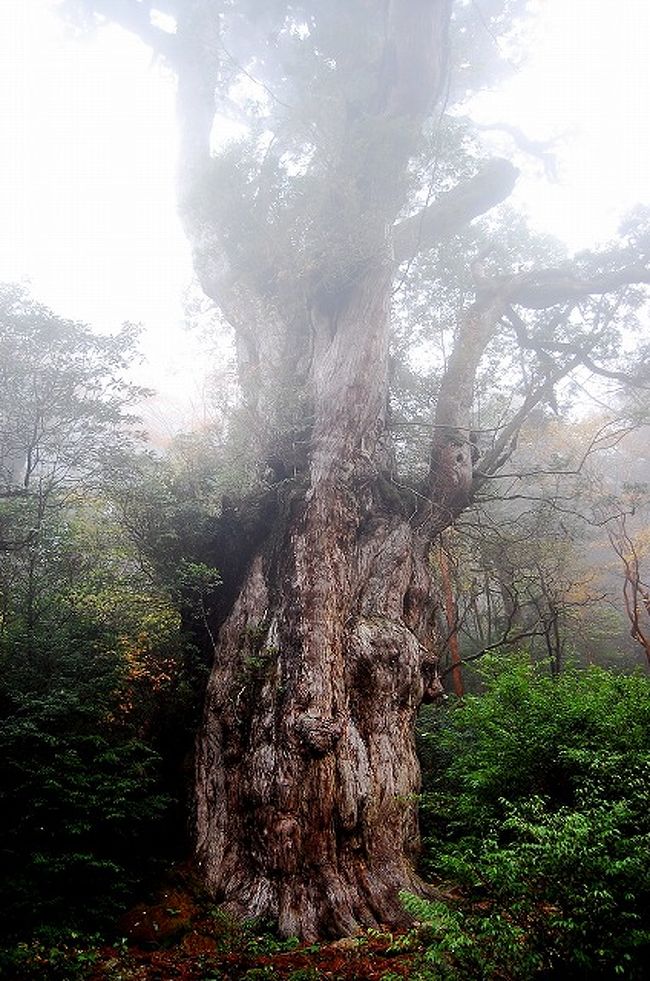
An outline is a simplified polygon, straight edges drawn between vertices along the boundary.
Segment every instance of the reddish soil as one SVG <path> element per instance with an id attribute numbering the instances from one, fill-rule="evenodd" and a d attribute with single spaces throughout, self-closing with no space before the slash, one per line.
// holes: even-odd
<path id="1" fill-rule="evenodd" d="M 249 977 L 251 981 L 282 979 L 286 981 L 317 981 L 324 978 L 333 981 L 379 981 L 387 975 L 407 979 L 412 977 L 412 955 L 388 955 L 384 946 L 375 942 L 359 945 L 355 942 L 355 949 L 342 948 L 336 944 L 322 946 L 317 950 L 311 948 L 270 955 L 251 955 L 244 952 L 225 954 L 189 951 L 179 947 L 150 951 L 132 947 L 126 952 L 105 948 L 90 977 L 94 981 L 105 981 L 118 977 L 127 981 L 216 981 L 238 981 Z"/>
<path id="2" fill-rule="evenodd" d="M 118 947 L 103 947 L 90 975 L 91 981 L 171 981 L 236 981 L 248 978 L 252 981 L 283 979 L 287 981 L 317 981 L 324 978 L 333 981 L 378 981 L 388 975 L 395 979 L 411 977 L 414 954 L 397 949 L 400 939 L 388 933 L 367 935 L 318 945 L 296 945 L 291 949 L 267 934 L 258 934 L 249 928 L 244 929 L 231 922 L 216 909 L 201 904 L 183 888 L 172 887 L 161 892 L 152 904 L 139 904 L 121 919 L 119 927 L 127 942 Z"/>

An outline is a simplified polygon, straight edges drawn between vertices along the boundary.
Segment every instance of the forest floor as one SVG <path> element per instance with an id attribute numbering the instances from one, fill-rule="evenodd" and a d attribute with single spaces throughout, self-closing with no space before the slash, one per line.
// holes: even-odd
<path id="1" fill-rule="evenodd" d="M 85 941 L 83 937 L 54 945 L 39 943 L 21 945 L 22 956 L 16 951 L 15 972 L 11 979 L 50 979 L 58 981 L 201 981 L 334 981 L 396 981 L 413 977 L 416 952 L 409 934 L 374 931 L 328 943 L 302 944 L 297 939 L 281 940 L 257 924 L 237 925 L 219 909 L 200 899 L 182 886 L 174 885 L 160 891 L 149 903 L 140 903 L 118 921 L 119 942 L 108 944 Z"/>
<path id="2" fill-rule="evenodd" d="M 126 951 L 110 948 L 99 949 L 98 957 L 88 978 L 92 981 L 191 981 L 280 981 L 317 981 L 324 978 L 333 981 L 396 981 L 413 977 L 413 955 L 389 954 L 390 941 L 378 939 L 343 941 L 311 947 L 298 946 L 294 950 L 267 954 L 255 954 L 245 950 L 220 953 L 213 948 L 209 937 L 197 933 L 186 935 L 186 942 L 156 951 L 133 947 Z"/>
<path id="3" fill-rule="evenodd" d="M 94 981 L 170 981 L 175 978 L 181 981 L 228 981 L 274 979 L 293 981 L 316 981 L 321 978 L 347 981 L 410 978 L 413 954 L 400 949 L 400 937 L 390 933 L 373 932 L 324 944 L 301 944 L 296 938 L 284 942 L 254 923 L 239 927 L 218 909 L 200 904 L 187 892 L 172 888 L 161 893 L 153 905 L 136 907 L 122 918 L 120 925 L 128 941 L 128 946 L 103 950 L 90 977 Z"/>

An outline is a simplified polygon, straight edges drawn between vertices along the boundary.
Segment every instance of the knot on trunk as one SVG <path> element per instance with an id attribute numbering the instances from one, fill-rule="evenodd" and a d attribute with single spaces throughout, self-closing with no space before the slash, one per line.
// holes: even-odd
<path id="1" fill-rule="evenodd" d="M 296 819 L 290 815 L 282 815 L 279 819 L 275 829 L 277 836 L 277 847 L 271 852 L 272 858 L 272 867 L 278 870 L 284 870 L 293 874 L 298 870 L 300 856 L 302 848 L 302 837 L 299 825 Z"/>
<path id="2" fill-rule="evenodd" d="M 302 742 L 310 751 L 313 755 L 322 756 L 332 751 L 343 734 L 344 724 L 340 719 L 332 718 L 325 718 L 305 713 L 298 718 L 296 724 L 296 730 Z"/>
<path id="3" fill-rule="evenodd" d="M 430 480 L 432 496 L 437 502 L 452 506 L 465 507 L 469 501 L 472 485 L 474 464 L 479 455 L 476 443 L 472 439 L 473 434 L 456 430 L 449 430 L 440 434 L 432 447 L 430 469 Z"/>

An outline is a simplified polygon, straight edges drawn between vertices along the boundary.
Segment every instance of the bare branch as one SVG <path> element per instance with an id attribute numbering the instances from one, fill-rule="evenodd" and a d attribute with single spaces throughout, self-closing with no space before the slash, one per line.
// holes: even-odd
<path id="1" fill-rule="evenodd" d="M 509 627 L 499 640 L 486 646 L 479 651 L 467 656 L 462 657 L 459 663 L 460 666 L 477 660 L 489 653 L 505 646 L 510 646 L 523 640 L 539 637 L 544 635 L 543 629 L 534 629 L 526 630 L 512 636 L 507 635 Z M 452 665 L 441 672 L 441 678 L 443 678 L 453 671 L 456 665 Z"/>
<path id="2" fill-rule="evenodd" d="M 514 451 L 518 434 L 528 416 L 534 407 L 548 398 L 556 383 L 573 370 L 579 363 L 579 359 L 575 357 L 564 365 L 559 367 L 541 384 L 527 394 L 520 408 L 515 414 L 512 419 L 503 429 L 491 450 L 483 459 L 481 471 L 475 472 L 473 484 L 473 491 L 479 489 L 488 477 L 502 466 Z"/>
<path id="3" fill-rule="evenodd" d="M 482 479 L 481 486 L 486 480 L 499 479 L 509 479 L 520 480 L 527 477 L 554 476 L 564 477 L 577 476 L 583 472 L 586 462 L 593 453 L 616 447 L 625 437 L 637 427 L 638 423 L 610 420 L 600 427 L 590 438 L 580 458 L 573 468 L 561 468 L 539 467 L 527 470 L 519 470 L 511 472 L 492 472 L 488 473 L 482 470 L 476 474 Z M 534 500 L 537 498 L 529 497 L 528 499 Z"/>
<path id="4" fill-rule="evenodd" d="M 607 368 L 596 363 L 587 352 L 596 342 L 598 338 L 593 336 L 585 340 L 582 345 L 578 342 L 558 341 L 536 338 L 528 333 L 524 322 L 511 306 L 506 315 L 507 319 L 513 328 L 520 347 L 537 352 L 542 355 L 552 352 L 577 355 L 584 366 L 594 374 L 638 388 L 647 388 L 650 381 L 650 366 L 646 366 L 644 371 L 639 374 L 630 374 L 626 372 Z M 560 317 L 556 317 L 555 324 L 566 317 L 570 311 L 565 309 Z"/>
<path id="5" fill-rule="evenodd" d="M 650 635 L 642 623 L 643 612 L 650 616 L 650 591 L 641 578 L 639 557 L 635 546 L 626 526 L 626 513 L 618 517 L 618 528 L 616 532 L 608 527 L 608 536 L 613 549 L 623 564 L 624 576 L 623 595 L 625 611 L 630 624 L 630 635 L 643 649 L 650 664 Z"/>

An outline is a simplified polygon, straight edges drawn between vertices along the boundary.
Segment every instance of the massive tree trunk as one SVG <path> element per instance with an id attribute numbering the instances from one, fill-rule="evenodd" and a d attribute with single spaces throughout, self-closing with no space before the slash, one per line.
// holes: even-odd
<path id="1" fill-rule="evenodd" d="M 289 296 L 279 287 L 276 267 L 257 277 L 233 267 L 233 252 L 204 202 L 186 201 L 183 213 L 202 284 L 235 328 L 244 398 L 268 439 L 265 451 L 276 476 L 274 516 L 250 556 L 237 596 L 221 625 L 197 749 L 197 861 L 207 887 L 238 914 L 276 919 L 282 933 L 311 938 L 354 933 L 359 927 L 404 921 L 399 892 L 424 888 L 417 875 L 419 770 L 413 738 L 420 704 L 442 693 L 437 671 L 436 600 L 431 588 L 429 553 L 431 540 L 468 501 L 467 488 L 455 493 L 456 471 L 436 478 L 428 496 L 405 494 L 396 481 L 388 420 L 388 356 L 392 293 L 396 267 L 418 240 L 431 245 L 508 195 L 515 170 L 503 162 L 491 164 L 481 176 L 430 204 L 421 215 L 394 224 L 403 203 L 402 185 L 422 126 L 444 88 L 450 4 L 445 0 L 385 4 L 383 53 L 377 64 L 374 93 L 361 107 L 348 103 L 339 155 L 327 162 L 317 247 L 304 246 Z M 195 129 L 190 128 L 185 141 L 187 171 L 197 175 Z M 301 452 L 287 452 L 287 422 L 297 431 Z M 297 420 L 286 416 L 299 391 Z M 466 428 L 459 438 L 469 454 Z"/>
<path id="2" fill-rule="evenodd" d="M 204 285 L 220 303 L 239 332 L 242 379 L 251 405 L 268 418 L 275 410 L 268 379 L 281 377 L 289 362 L 291 385 L 302 382 L 305 453 L 290 477 L 277 485 L 277 512 L 259 549 L 253 554 L 233 607 L 221 627 L 198 746 L 197 851 L 199 866 L 210 890 L 240 915 L 276 918 L 281 932 L 311 938 L 352 933 L 361 927 L 403 920 L 398 892 L 422 888 L 417 875 L 419 770 L 414 745 L 415 718 L 422 701 L 440 694 L 428 554 L 430 515 L 415 517 L 412 497 L 404 498 L 395 483 L 387 416 L 390 307 L 395 266 L 392 225 L 400 205 L 392 186 L 402 180 L 419 122 L 426 116 L 443 85 L 449 3 L 417 1 L 405 10 L 392 3 L 386 21 L 389 40 L 371 111 L 383 160 L 349 160 L 359 141 L 353 124 L 332 175 L 326 222 L 355 168 L 357 188 L 343 206 L 362 207 L 362 255 L 345 256 L 343 276 L 318 271 L 317 286 L 308 292 L 299 332 L 277 296 L 270 303 L 240 283 L 224 291 L 223 262 L 214 278 L 214 244 L 197 258 Z M 387 123 L 402 120 L 397 140 Z"/>
<path id="3" fill-rule="evenodd" d="M 420 703 L 439 693 L 427 549 L 415 537 L 408 510 L 390 484 L 390 461 L 386 456 L 386 382 L 389 274 L 379 267 L 357 284 L 331 340 L 317 339 L 324 349 L 313 365 L 314 419 L 309 464 L 304 481 L 288 481 L 279 491 L 277 518 L 259 552 L 254 556 L 234 608 L 223 625 L 208 690 L 204 728 L 199 741 L 198 814 L 198 858 L 208 886 L 241 914 L 277 917 L 282 932 L 307 937 L 350 933 L 362 926 L 400 920 L 399 889 L 420 887 L 414 868 L 418 844 L 416 808 L 419 774 L 414 745 L 414 719 Z"/>
<path id="4" fill-rule="evenodd" d="M 234 605 L 222 624 L 206 700 L 204 724 L 197 743 L 197 859 L 207 887 L 239 915 L 276 919 L 282 932 L 310 938 L 354 933 L 359 927 L 404 922 L 400 890 L 423 891 L 416 869 L 419 844 L 417 806 L 420 778 L 414 738 L 418 708 L 443 694 L 437 668 L 436 599 L 431 587 L 430 542 L 470 500 L 465 478 L 472 456 L 466 419 L 472 386 L 467 380 L 456 415 L 449 411 L 444 430 L 457 445 L 450 467 L 439 466 L 425 496 L 404 491 L 396 477 L 387 416 L 390 313 L 395 264 L 390 227 L 378 259 L 359 275 L 334 312 L 324 313 L 316 301 L 309 312 L 311 358 L 305 381 L 309 419 L 303 468 L 275 484 L 276 508 L 260 547 L 255 549 Z M 264 374 L 278 354 L 276 325 L 273 342 L 260 354 L 265 335 L 261 326 L 255 336 L 256 354 L 245 363 L 257 365 L 251 399 L 264 405 Z M 494 202 L 495 188 L 489 175 L 482 207 Z M 511 187 L 512 171 L 503 166 L 500 195 Z M 277 310 L 266 308 L 267 324 L 282 322 Z M 231 311 L 233 322 L 242 296 L 239 292 Z M 243 300 L 248 317 L 255 306 Z"/>

